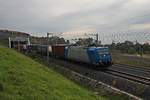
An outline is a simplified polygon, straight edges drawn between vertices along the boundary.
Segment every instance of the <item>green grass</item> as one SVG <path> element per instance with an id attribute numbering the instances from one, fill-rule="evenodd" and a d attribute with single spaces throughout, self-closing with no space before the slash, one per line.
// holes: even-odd
<path id="1" fill-rule="evenodd" d="M 99 96 L 96 95 L 84 88 L 65 78 L 65 77 L 58 73 L 37 62 L 36 62 L 30 58 L 23 55 L 11 49 L 5 48 L 7 47 L 0 46 L 0 100 L 105 100 L 106 98 Z"/>

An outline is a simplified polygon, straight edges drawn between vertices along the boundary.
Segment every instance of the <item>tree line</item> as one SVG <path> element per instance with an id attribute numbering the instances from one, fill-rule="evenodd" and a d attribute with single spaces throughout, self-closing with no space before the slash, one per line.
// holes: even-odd
<path id="1" fill-rule="evenodd" d="M 127 41 L 120 43 L 114 43 L 107 45 L 101 45 L 101 42 L 97 42 L 92 38 L 78 38 L 73 45 L 84 46 L 108 46 L 112 52 L 113 51 L 122 53 L 137 54 L 150 54 L 150 44 L 146 43 L 142 44 L 138 42 L 135 43 L 131 41 Z M 65 38 L 59 38 L 61 37 L 53 36 L 55 37 L 50 37 L 49 39 L 49 43 L 50 45 L 55 44 L 70 44 L 70 41 L 68 40 L 63 39 Z M 47 44 L 47 38 L 45 37 L 31 37 L 31 43 L 34 44 Z"/>
<path id="2" fill-rule="evenodd" d="M 107 45 L 113 52 L 113 50 L 116 51 L 123 53 L 136 54 L 136 53 L 140 54 L 144 54 L 142 53 L 146 54 L 150 54 L 150 47 L 149 43 L 145 43 L 143 44 L 137 43 L 139 42 L 134 43 L 130 41 L 126 41 L 122 43 L 113 43 L 109 45 Z"/>

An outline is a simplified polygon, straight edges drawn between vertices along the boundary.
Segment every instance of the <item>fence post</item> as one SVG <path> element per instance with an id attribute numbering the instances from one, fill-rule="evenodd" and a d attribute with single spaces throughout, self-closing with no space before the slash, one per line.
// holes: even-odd
<path id="1" fill-rule="evenodd" d="M 9 48 L 11 48 L 11 38 L 9 36 Z"/>
<path id="2" fill-rule="evenodd" d="M 47 64 L 49 64 L 49 33 L 47 33 Z"/>

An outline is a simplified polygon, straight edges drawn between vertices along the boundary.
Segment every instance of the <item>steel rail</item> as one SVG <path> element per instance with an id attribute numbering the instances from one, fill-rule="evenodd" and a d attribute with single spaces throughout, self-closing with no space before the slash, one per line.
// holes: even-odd
<path id="1" fill-rule="evenodd" d="M 123 67 L 128 68 L 135 70 L 138 70 L 146 72 L 149 72 L 150 74 L 150 68 L 143 67 L 141 66 L 142 67 L 130 65 L 120 64 L 115 64 L 111 66 Z"/>
<path id="2" fill-rule="evenodd" d="M 113 74 L 112 75 L 121 77 L 126 79 L 140 83 L 146 85 L 150 85 L 150 79 L 149 78 L 136 75 L 132 74 L 119 71 L 115 70 L 107 69 L 109 70 L 103 71 L 109 74 Z"/>

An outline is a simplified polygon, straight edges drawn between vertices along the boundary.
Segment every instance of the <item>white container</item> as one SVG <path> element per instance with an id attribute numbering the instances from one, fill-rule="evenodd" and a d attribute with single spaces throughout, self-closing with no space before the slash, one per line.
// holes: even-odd
<path id="1" fill-rule="evenodd" d="M 80 46 L 72 46 L 68 48 L 68 59 L 75 61 L 81 62 L 90 63 L 89 57 L 88 56 L 87 49 Z"/>

